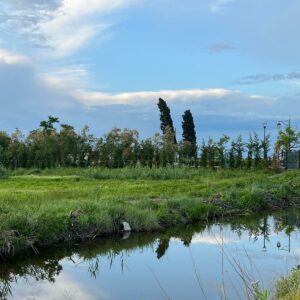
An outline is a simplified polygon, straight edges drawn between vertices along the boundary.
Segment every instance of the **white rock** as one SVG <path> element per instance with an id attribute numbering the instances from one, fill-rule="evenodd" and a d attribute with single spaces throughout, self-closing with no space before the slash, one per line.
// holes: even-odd
<path id="1" fill-rule="evenodd" d="M 128 222 L 123 221 L 122 223 L 121 221 L 121 227 L 122 231 L 126 232 L 130 232 L 131 230 L 131 228 Z"/>

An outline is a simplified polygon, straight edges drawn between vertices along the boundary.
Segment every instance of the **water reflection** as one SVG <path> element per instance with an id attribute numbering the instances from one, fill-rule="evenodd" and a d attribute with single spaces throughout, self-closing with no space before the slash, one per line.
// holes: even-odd
<path id="1" fill-rule="evenodd" d="M 297 237 L 300 227 L 300 211 L 293 210 L 276 214 L 272 216 L 252 217 L 246 217 L 216 224 L 189 226 L 182 228 L 174 228 L 161 233 L 139 234 L 133 234 L 126 239 L 115 237 L 72 248 L 51 249 L 43 252 L 38 256 L 27 258 L 21 258 L 14 262 L 1 263 L 0 272 L 0 299 L 14 298 L 21 299 L 20 290 L 24 291 L 37 287 L 42 290 L 40 299 L 49 299 L 56 298 L 50 293 L 58 292 L 62 282 L 73 291 L 75 284 L 78 300 L 81 296 L 87 299 L 99 299 L 101 291 L 101 298 L 114 299 L 119 299 L 118 287 L 126 282 L 127 287 L 122 288 L 124 293 L 122 299 L 131 299 L 128 295 L 144 295 L 143 299 L 152 299 L 161 296 L 161 285 L 165 284 L 174 297 L 180 299 L 177 292 L 185 289 L 185 297 L 191 299 L 200 297 L 199 292 L 195 286 L 200 279 L 206 287 L 209 299 L 219 299 L 225 292 L 220 293 L 211 281 L 216 277 L 224 288 L 233 282 L 235 274 L 230 259 L 231 255 L 240 253 L 240 261 L 251 255 L 251 260 L 259 264 L 265 265 L 260 272 L 268 272 L 261 277 L 271 278 L 270 269 L 276 263 L 282 264 L 278 272 L 285 268 L 289 271 L 292 267 L 292 262 L 287 265 L 287 259 L 281 260 L 284 252 L 290 258 L 295 255 L 300 248 L 293 248 L 293 243 L 299 244 Z M 149 271 L 149 267 L 162 276 L 164 282 L 157 284 Z M 70 290 L 59 291 L 66 296 L 70 298 Z M 152 287 L 148 289 L 144 287 L 151 280 Z M 185 276 L 191 279 L 184 285 Z M 183 251 L 190 248 L 190 255 Z M 234 293 L 230 299 L 235 299 Z M 247 254 L 242 250 L 247 249 Z"/>

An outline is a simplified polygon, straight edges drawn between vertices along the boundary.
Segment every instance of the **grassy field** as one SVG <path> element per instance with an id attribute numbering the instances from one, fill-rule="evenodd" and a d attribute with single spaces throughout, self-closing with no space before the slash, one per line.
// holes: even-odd
<path id="1" fill-rule="evenodd" d="M 293 172 L 277 173 L 269 171 L 223 170 L 217 172 L 207 170 L 182 168 L 150 169 L 137 168 L 117 170 L 93 169 L 18 170 L 0 178 L 0 250 L 1 256 L 12 255 L 19 250 L 27 248 L 35 249 L 41 245 L 78 240 L 89 239 L 119 231 L 120 220 L 128 221 L 134 231 L 150 231 L 185 223 L 206 221 L 211 218 L 226 215 L 245 214 L 258 211 L 286 207 L 300 202 L 300 172 Z"/>

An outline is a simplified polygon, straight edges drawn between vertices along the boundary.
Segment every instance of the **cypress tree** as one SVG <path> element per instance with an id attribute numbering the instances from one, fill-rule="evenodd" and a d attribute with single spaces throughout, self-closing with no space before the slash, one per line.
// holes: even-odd
<path id="1" fill-rule="evenodd" d="M 182 116 L 183 119 L 182 124 L 183 134 L 182 134 L 184 143 L 185 142 L 189 142 L 194 145 L 195 145 L 197 140 L 196 135 L 194 121 L 192 114 L 190 110 L 186 110 Z"/>
<path id="2" fill-rule="evenodd" d="M 197 141 L 195 129 L 194 120 L 192 114 L 190 110 L 186 110 L 182 116 L 182 128 L 183 134 L 182 132 L 183 139 L 183 143 L 185 150 L 185 156 L 190 160 L 196 161 L 197 159 Z M 192 163 L 192 161 L 189 162 Z"/>
<path id="3" fill-rule="evenodd" d="M 167 131 L 167 127 L 168 129 L 169 127 L 174 134 L 174 143 L 176 144 L 177 142 L 174 128 L 173 123 L 171 116 L 170 109 L 167 105 L 166 101 L 161 98 L 159 98 L 158 105 L 157 103 L 160 113 L 160 117 L 161 125 L 160 127 L 164 135 Z"/>

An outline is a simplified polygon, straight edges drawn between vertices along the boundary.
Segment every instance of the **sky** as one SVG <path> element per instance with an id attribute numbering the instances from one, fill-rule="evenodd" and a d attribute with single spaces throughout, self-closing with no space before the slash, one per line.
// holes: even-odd
<path id="1" fill-rule="evenodd" d="M 233 137 L 241 133 L 245 135 L 254 130 L 262 135 L 263 122 L 267 122 L 267 131 L 275 135 L 277 121 L 292 119 L 293 126 L 300 130 L 300 2 L 296 0 L 186 0 L 0 0 L 0 130 L 11 132 L 17 127 L 26 132 L 38 127 L 40 121 L 51 115 L 59 117 L 62 123 L 72 124 L 79 131 L 86 123 L 96 135 L 100 136 L 114 127 L 137 129 L 143 139 L 159 131 L 159 116 L 156 103 L 159 97 L 165 99 L 170 107 L 177 133 L 180 137 L 182 113 L 189 108 L 193 113 L 199 140 L 210 137 L 216 138 L 224 133 Z"/>

